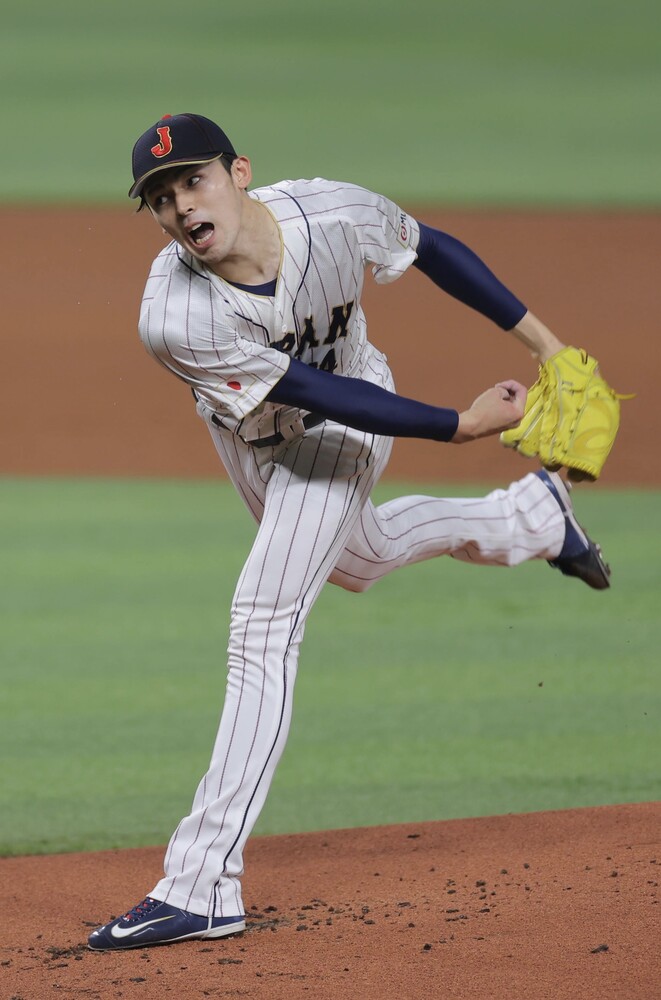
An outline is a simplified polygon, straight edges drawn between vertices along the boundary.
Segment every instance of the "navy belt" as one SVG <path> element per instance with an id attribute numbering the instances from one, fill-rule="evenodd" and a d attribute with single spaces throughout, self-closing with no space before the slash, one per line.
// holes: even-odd
<path id="1" fill-rule="evenodd" d="M 250 445 L 258 448 L 269 447 L 275 447 L 288 439 L 282 433 L 278 432 L 270 436 L 247 442 Z M 311 413 L 303 418 L 302 424 L 306 431 L 324 422 L 325 417 L 318 414 Z M 223 422 L 214 413 L 211 418 L 212 422 L 221 427 Z"/>

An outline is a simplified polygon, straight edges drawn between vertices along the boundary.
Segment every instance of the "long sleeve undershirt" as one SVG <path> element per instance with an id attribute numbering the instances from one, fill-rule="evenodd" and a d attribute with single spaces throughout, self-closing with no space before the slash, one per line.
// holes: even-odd
<path id="1" fill-rule="evenodd" d="M 414 266 L 421 271 L 445 292 L 484 315 L 504 330 L 513 330 L 528 310 L 496 277 L 481 259 L 466 245 L 448 234 L 419 222 L 420 237 Z"/>
<path id="2" fill-rule="evenodd" d="M 365 381 L 318 371 L 293 358 L 289 369 L 266 398 L 270 401 L 306 409 L 360 430 L 395 437 L 410 437 L 448 441 L 455 435 L 459 418 L 456 410 L 432 406 L 397 395 Z M 528 310 L 495 276 L 479 257 L 463 243 L 448 234 L 420 223 L 420 236 L 415 266 L 448 294 L 484 315 L 505 330 L 513 329 Z"/>
<path id="3" fill-rule="evenodd" d="M 292 359 L 288 370 L 266 397 L 267 401 L 300 407 L 359 430 L 391 437 L 412 437 L 445 441 L 451 440 L 458 426 L 458 414 L 456 410 L 432 406 L 396 394 L 366 381 L 316 370 L 296 359 Z"/>

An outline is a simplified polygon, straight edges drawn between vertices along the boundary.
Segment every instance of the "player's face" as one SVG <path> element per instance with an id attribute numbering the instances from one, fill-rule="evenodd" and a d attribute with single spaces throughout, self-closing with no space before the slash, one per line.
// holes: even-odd
<path id="1" fill-rule="evenodd" d="M 147 203 L 152 213 L 165 232 L 195 257 L 212 269 L 240 253 L 242 220 L 246 200 L 246 189 L 251 179 L 250 163 L 244 156 L 233 161 L 231 174 L 218 160 L 193 166 L 182 171 L 166 171 L 155 177 L 145 193 Z"/>

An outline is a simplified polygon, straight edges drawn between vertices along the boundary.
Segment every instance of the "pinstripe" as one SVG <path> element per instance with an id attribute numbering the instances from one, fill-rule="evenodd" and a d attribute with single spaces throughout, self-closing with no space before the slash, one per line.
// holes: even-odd
<path id="1" fill-rule="evenodd" d="M 188 294 L 185 324 L 185 333 L 187 346 L 197 366 L 198 364 L 198 359 L 196 355 L 194 347 L 191 342 L 190 327 L 191 294 L 192 286 L 192 273 L 188 277 Z"/>
<path id="2" fill-rule="evenodd" d="M 184 377 L 184 373 L 182 368 L 181 374 L 178 370 L 179 366 L 176 362 L 165 342 L 165 328 L 166 318 L 170 295 L 171 287 L 171 277 L 168 275 L 165 294 L 165 303 L 163 313 L 163 319 L 161 329 L 161 337 L 165 345 L 168 356 L 170 360 L 169 366 L 171 371 Z"/>
<path id="3" fill-rule="evenodd" d="M 250 617 L 254 612 L 266 565 L 266 558 L 260 570 L 254 595 L 252 611 L 244 630 L 243 645 L 241 651 L 241 657 L 243 664 L 243 675 L 241 680 L 239 697 L 234 716 L 234 720 L 219 778 L 216 796 L 218 799 L 224 781 L 229 760 L 234 741 L 244 693 L 245 682 L 246 642 Z M 200 868 L 190 890 L 189 897 L 194 893 L 201 870 L 210 852 L 222 835 L 227 815 L 237 793 L 229 799 L 217 833 L 213 840 L 207 845 Z M 253 735 L 249 753 L 245 756 L 245 764 L 241 780 L 242 784 L 253 752 L 260 719 L 264 693 L 264 673 L 259 696 L 259 709 L 256 727 Z M 188 846 L 182 866 L 183 870 L 188 852 L 197 842 L 207 810 L 205 809 L 200 819 L 196 836 Z M 272 526 L 267 547 L 267 553 L 272 543 L 278 524 L 278 519 L 276 518 L 271 522 Z M 268 643 L 268 627 L 264 642 L 264 654 Z M 286 660 L 283 664 L 284 674 L 284 682 L 286 685 Z M 236 614 L 236 602 L 232 608 L 232 615 Z M 283 492 L 281 507 L 285 500 L 285 493 Z M 222 867 L 224 873 L 226 861 Z M 173 883 L 174 888 L 176 884 L 176 878 Z"/>
<path id="4" fill-rule="evenodd" d="M 414 260 L 414 251 L 403 248 L 396 238 L 394 221 L 401 212 L 391 203 L 358 187 L 330 182 L 287 182 L 257 191 L 254 196 L 268 205 L 282 229 L 285 250 L 274 303 L 233 287 L 203 270 L 201 265 L 175 244 L 169 244 L 157 259 L 149 276 L 140 333 L 155 357 L 199 390 L 202 400 L 221 417 L 227 426 L 232 426 L 248 439 L 275 434 L 279 411 L 255 409 L 287 367 L 273 352 L 254 348 L 279 342 L 284 328 L 295 334 L 289 353 L 296 353 L 305 321 L 311 316 L 320 345 L 328 334 L 330 311 L 360 297 L 363 267 L 371 259 L 394 276 Z M 348 334 L 332 345 L 337 371 L 352 372 L 367 340 L 363 311 L 356 305 L 348 319 Z M 167 302 L 165 286 L 178 271 L 189 277 L 186 283 L 187 304 L 183 305 L 181 318 L 186 326 L 186 356 L 172 346 L 179 336 L 176 309 Z M 161 313 L 163 320 L 159 341 L 154 343 L 150 329 Z M 231 370 L 226 370 L 227 338 L 233 336 Z M 312 350 L 307 347 L 300 360 L 313 362 Z M 225 387 L 232 381 L 242 386 L 240 394 Z M 414 220 L 409 220 L 412 233 L 418 232 Z M 213 346 L 213 364 L 209 356 L 209 340 Z M 327 352 L 319 348 L 320 363 Z"/>
<path id="5" fill-rule="evenodd" d="M 215 276 L 173 243 L 155 261 L 146 284 L 139 333 L 153 356 L 194 388 L 199 411 L 240 498 L 260 527 L 238 581 L 231 607 L 226 698 L 209 768 L 198 784 L 191 811 L 175 829 L 165 857 L 165 874 L 152 894 L 195 913 L 229 915 L 242 913 L 241 885 L 244 846 L 265 799 L 288 734 L 299 651 L 309 613 L 326 580 L 353 590 L 363 590 L 399 566 L 440 555 L 481 563 L 500 564 L 557 554 L 564 518 L 548 492 L 533 475 L 489 497 L 446 501 L 433 497 L 405 497 L 374 508 L 369 496 L 388 459 L 392 442 L 327 421 L 305 433 L 301 410 L 269 404 L 267 396 L 295 356 L 307 364 L 335 364 L 337 371 L 393 389 L 392 377 L 384 357 L 368 343 L 365 317 L 360 303 L 365 267 L 371 263 L 377 282 L 395 280 L 414 260 L 418 225 L 392 202 L 356 186 L 324 181 L 288 181 L 251 193 L 266 205 L 282 231 L 283 251 L 274 296 L 254 295 Z M 277 432 L 284 438 L 276 448 L 255 448 L 249 443 Z"/>
<path id="6" fill-rule="evenodd" d="M 329 254 L 335 267 L 338 285 L 340 289 L 340 294 L 343 301 L 347 301 L 351 297 L 343 286 L 341 270 L 332 248 L 330 241 L 329 241 L 326 233 L 322 227 L 320 231 L 320 235 L 328 249 Z M 327 298 L 324 291 L 324 296 L 328 302 Z M 330 309 L 328 311 L 330 315 Z"/>
<path id="7" fill-rule="evenodd" d="M 323 559 L 313 564 L 311 556 L 307 566 L 306 577 L 310 571 L 314 570 L 311 580 L 304 583 L 304 589 L 301 594 L 299 607 L 295 615 L 288 639 L 284 662 L 286 664 L 289 651 L 305 607 L 308 596 L 318 582 L 329 555 L 335 545 L 330 544 Z M 223 872 L 226 866 L 228 857 L 234 849 L 245 827 L 249 809 L 257 789 L 262 781 L 268 764 L 273 755 L 282 725 L 287 688 L 286 668 L 283 674 L 283 697 L 280 707 L 280 712 L 277 732 L 268 753 L 252 795 L 244 812 L 243 819 L 234 841 L 230 846 L 223 862 Z M 339 525 L 333 542 L 335 542 L 340 529 Z M 356 482 L 353 488 L 354 492 L 359 488 Z M 329 494 L 332 483 L 329 483 Z"/>
<path id="8" fill-rule="evenodd" d="M 276 748 L 283 722 L 287 693 L 287 667 L 288 655 L 293 635 L 296 630 L 304 602 L 304 594 L 301 594 L 301 604 L 295 615 L 289 635 L 283 660 L 282 689 L 282 698 L 280 703 L 276 733 L 256 782 L 255 787 L 244 810 L 242 819 L 234 839 L 227 851 L 223 861 L 222 870 L 225 870 L 229 856 L 234 849 L 245 827 L 249 810 L 257 790 L 263 779 L 268 764 L 271 759 Z M 292 549 L 293 540 L 289 548 L 287 560 L 283 569 L 283 581 L 284 574 L 287 570 Z M 268 625 L 264 646 L 264 656 L 266 656 L 270 627 Z M 299 525 L 303 512 L 302 502 L 297 521 L 297 526 Z M 256 732 L 250 749 L 254 749 Z M 278 520 L 274 525 L 274 531 L 277 527 Z M 263 697 L 263 687 L 260 695 Z M 260 714 L 262 705 L 260 700 Z"/>
<path id="9" fill-rule="evenodd" d="M 556 554 L 553 549 L 560 525 L 557 505 L 551 503 L 536 477 L 531 475 L 506 490 L 484 497 L 446 500 L 434 497 L 407 497 L 388 502 L 377 508 L 367 502 L 352 537 L 339 558 L 331 581 L 362 591 L 399 566 L 444 555 L 482 564 L 513 565 L 528 558 L 543 556 L 549 558 Z M 431 510 L 440 511 L 434 518 L 425 513 Z"/>
<path id="10" fill-rule="evenodd" d="M 289 196 L 299 208 L 304 220 L 307 234 L 308 245 L 305 263 L 302 272 L 298 288 L 293 298 L 293 311 L 297 340 L 300 340 L 300 322 L 297 316 L 296 307 L 298 297 L 304 285 L 309 268 L 312 255 L 312 239 L 309 221 L 298 201 L 293 195 L 289 194 Z"/>
<path id="11" fill-rule="evenodd" d="M 210 280 L 207 276 L 200 272 L 194 265 L 193 261 L 185 258 L 178 247 L 176 249 L 176 255 L 182 267 L 193 275 L 206 281 Z"/>
<path id="12" fill-rule="evenodd" d="M 343 521 L 353 508 L 356 512 L 369 492 L 369 485 L 361 490 L 360 482 L 363 476 L 356 476 L 353 471 L 346 481 L 341 479 L 343 491 L 351 496 L 350 502 L 345 498 L 342 502 L 341 516 L 335 532 L 325 551 L 321 554 L 316 551 L 321 526 L 326 516 L 326 504 L 333 491 L 334 473 L 326 489 L 326 500 L 317 516 L 318 520 L 317 532 L 308 562 L 302 574 L 302 585 L 301 595 L 293 611 L 284 663 L 286 663 L 293 638 L 300 626 L 301 620 L 307 613 L 306 605 L 307 597 L 311 590 L 317 592 L 329 572 L 333 560 L 332 553 L 337 544 Z M 283 707 L 287 697 L 288 682 L 285 669 L 282 682 L 282 697 L 279 722 L 272 744 L 266 756 L 254 790 L 248 802 L 236 837 L 240 837 L 255 794 L 263 778 L 275 749 L 282 724 Z M 363 445 L 356 459 L 356 471 L 362 463 L 366 471 L 370 468 L 371 436 L 362 435 Z M 280 582 L 280 588 L 291 571 L 301 572 L 301 568 L 290 565 L 291 541 Z M 232 803 L 231 799 L 227 805 L 222 822 L 212 843 L 208 847 L 204 859 L 222 836 L 227 815 Z M 292 539 L 296 537 L 298 525 L 306 510 L 305 493 L 301 499 L 295 525 L 291 532 Z M 279 527 L 282 510 L 280 505 L 277 515 L 271 519 L 273 525 L 267 544 L 268 549 L 276 531 Z M 235 725 L 239 715 L 243 694 L 243 681 L 235 716 Z M 254 748 L 260 717 L 258 713 L 256 728 L 252 740 L 250 757 Z M 262 577 L 261 573 L 255 589 L 255 602 L 259 597 Z M 323 446 L 323 431 L 317 444 L 317 455 Z M 228 750 L 223 767 L 223 778 L 229 755 Z M 267 635 L 264 648 L 264 653 L 269 640 Z M 338 449 L 338 460 L 342 450 L 341 445 Z M 315 467 L 314 462 L 310 470 L 311 476 Z M 234 848 L 233 844 L 228 851 L 228 856 Z M 266 562 L 266 557 L 261 572 L 263 573 Z M 279 603 L 279 595 L 274 604 Z M 260 697 L 264 696 L 262 687 Z M 367 448 L 367 456 L 363 453 Z"/>

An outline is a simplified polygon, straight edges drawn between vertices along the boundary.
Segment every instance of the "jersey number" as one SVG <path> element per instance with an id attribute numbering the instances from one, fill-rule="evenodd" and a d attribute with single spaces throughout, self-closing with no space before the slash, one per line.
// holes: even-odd
<path id="1" fill-rule="evenodd" d="M 284 353 L 292 354 L 295 358 L 300 359 L 306 350 L 312 350 L 321 346 L 334 345 L 337 339 L 348 336 L 348 323 L 352 313 L 354 302 L 350 301 L 344 305 L 334 307 L 331 312 L 328 334 L 321 344 L 317 338 L 312 316 L 306 317 L 302 333 L 298 339 L 294 332 L 289 332 L 280 340 L 272 342 L 268 345 Z M 332 372 L 338 367 L 334 348 L 330 347 L 320 362 L 314 361 L 309 363 L 311 367 L 325 371 Z"/>

